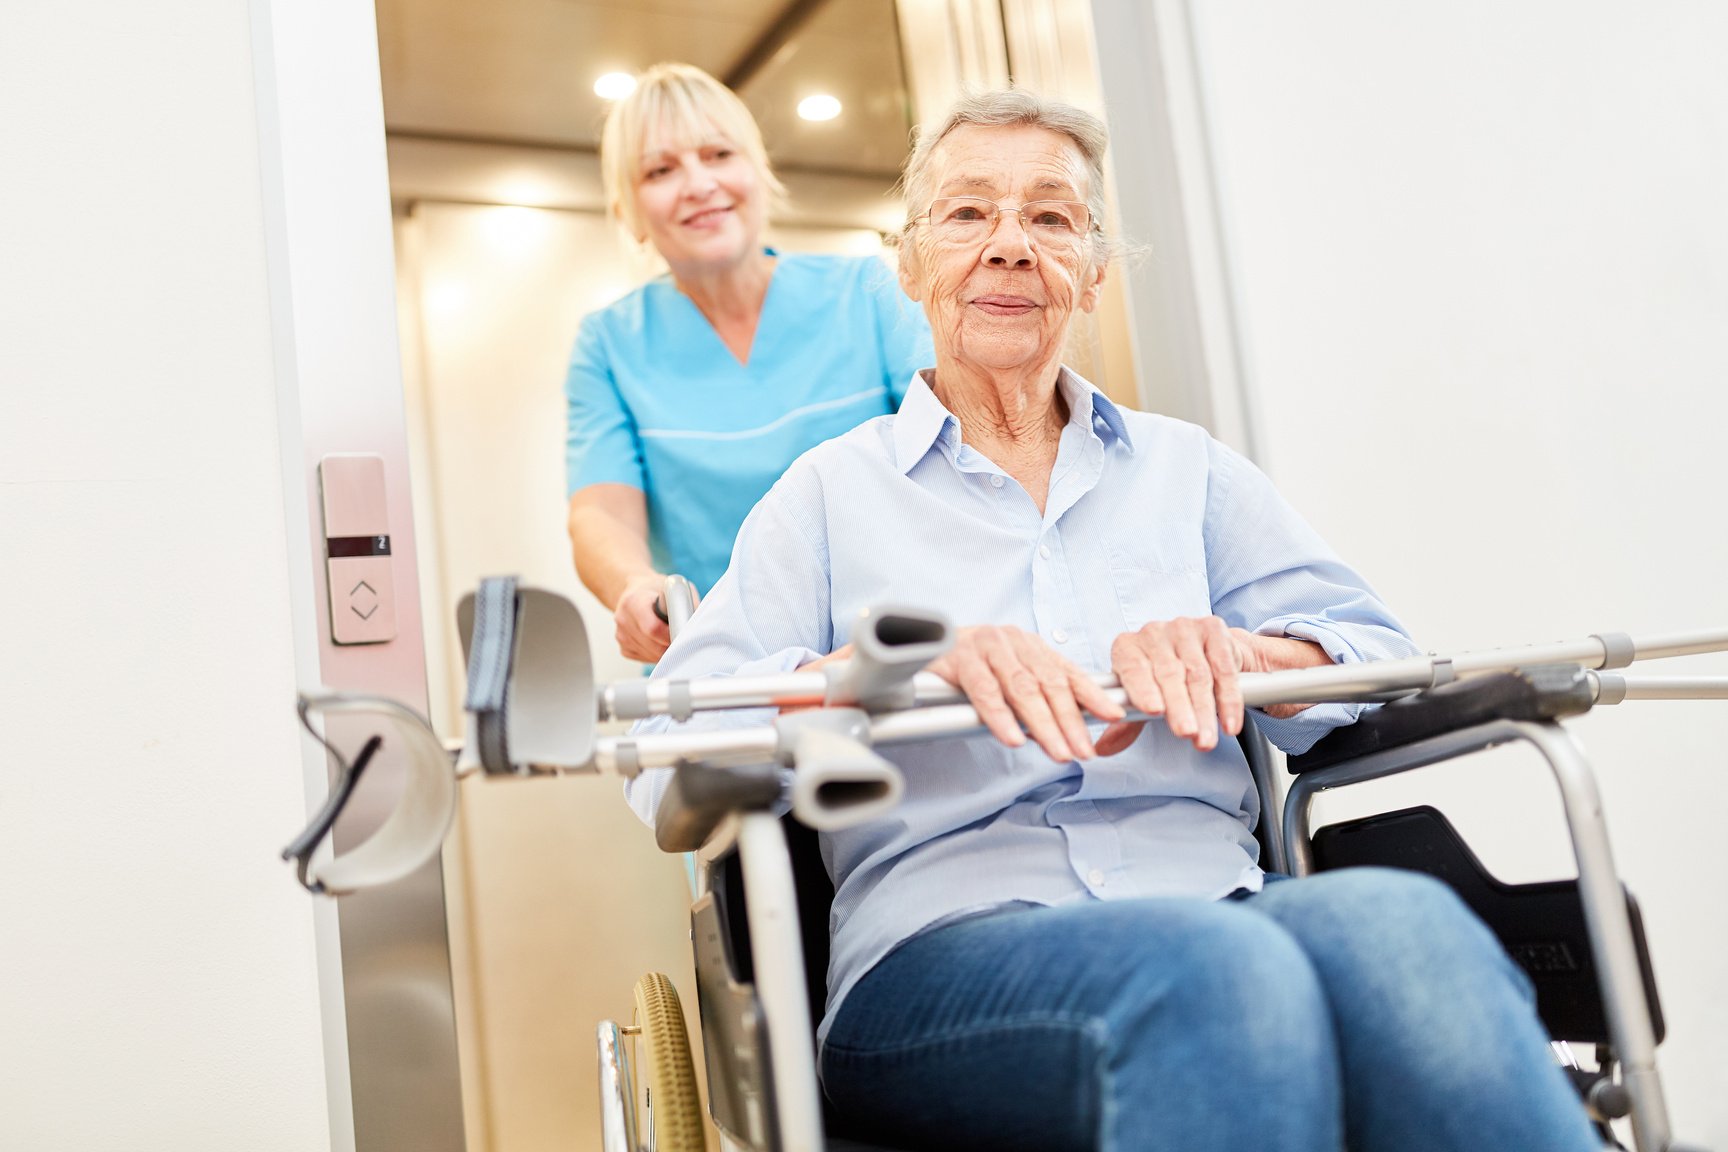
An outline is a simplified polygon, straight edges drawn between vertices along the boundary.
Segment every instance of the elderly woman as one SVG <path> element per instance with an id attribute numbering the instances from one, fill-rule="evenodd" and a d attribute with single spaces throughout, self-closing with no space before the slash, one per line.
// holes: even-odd
<path id="1" fill-rule="evenodd" d="M 934 669 L 962 688 L 988 721 L 991 737 L 889 750 L 906 775 L 906 799 L 888 818 L 822 838 L 835 887 L 828 1008 L 820 1029 L 822 1083 L 839 1115 L 867 1136 L 931 1147 L 992 1149 L 1579 1150 L 1598 1147 L 1581 1107 L 1550 1055 L 1524 980 L 1487 930 L 1440 884 L 1414 875 L 1363 868 L 1276 883 L 1255 865 L 1256 790 L 1232 734 L 1243 724 L 1239 673 L 1406 656 L 1414 647 L 1364 581 L 1338 559 L 1249 463 L 1190 424 L 1121 409 L 1059 362 L 1071 322 L 1094 307 L 1107 267 L 1100 198 L 1105 132 L 1092 115 L 1015 91 L 966 98 L 918 141 L 905 177 L 910 210 L 899 278 L 930 319 L 937 354 L 899 409 L 803 456 L 748 518 L 728 571 L 659 669 L 668 676 L 780 671 L 842 653 L 858 610 L 883 600 L 938 609 L 959 625 L 957 645 Z M 1258 722 L 1292 753 L 1355 716 L 1357 705 L 1288 706 Z M 1087 675 L 1112 669 L 1152 724 L 1128 724 Z M 657 801 L 651 779 L 631 796 L 645 816 Z"/>
<path id="2" fill-rule="evenodd" d="M 780 192 L 754 119 L 736 96 L 699 68 L 669 62 L 643 72 L 633 93 L 612 107 L 602 134 L 601 166 L 612 213 L 633 240 L 663 258 L 668 272 L 584 319 L 567 372 L 569 529 L 578 576 L 614 614 L 617 640 L 626 657 L 652 663 L 670 642 L 666 624 L 653 611 L 666 572 L 682 573 L 704 594 L 724 569 L 737 529 L 752 506 L 799 453 L 874 416 L 894 411 L 915 371 L 929 364 L 929 335 L 923 320 L 898 291 L 886 263 L 873 256 L 781 254 L 761 243 L 770 203 Z"/>

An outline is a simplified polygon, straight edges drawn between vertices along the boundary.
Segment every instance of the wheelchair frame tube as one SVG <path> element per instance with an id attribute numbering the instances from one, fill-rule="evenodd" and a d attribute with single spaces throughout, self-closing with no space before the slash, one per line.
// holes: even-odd
<path id="1" fill-rule="evenodd" d="M 785 1152 L 824 1148 L 819 1088 L 817 1078 L 795 888 L 784 833 L 776 816 L 763 812 L 743 812 L 738 816 L 737 839 L 747 896 L 747 915 L 754 963 L 756 991 L 768 1037 L 778 1151 Z"/>
<path id="2" fill-rule="evenodd" d="M 596 1034 L 603 1152 L 636 1152 L 635 1085 L 627 1042 L 618 1023 L 606 1019 L 598 1025 Z"/>
<path id="3" fill-rule="evenodd" d="M 1572 840 L 1584 916 L 1603 991 L 1610 1035 L 1622 1068 L 1622 1080 L 1632 1102 L 1631 1120 L 1636 1147 L 1642 1152 L 1666 1152 L 1672 1139 L 1667 1107 L 1655 1065 L 1655 1040 L 1626 903 L 1612 856 L 1600 796 L 1592 770 L 1575 741 L 1556 723 L 1497 720 L 1368 755 L 1347 763 L 1299 775 L 1291 784 L 1284 811 L 1285 851 L 1294 875 L 1308 875 L 1314 867 L 1309 822 L 1311 800 L 1318 792 L 1391 775 L 1519 739 L 1532 744 L 1554 773 Z"/>

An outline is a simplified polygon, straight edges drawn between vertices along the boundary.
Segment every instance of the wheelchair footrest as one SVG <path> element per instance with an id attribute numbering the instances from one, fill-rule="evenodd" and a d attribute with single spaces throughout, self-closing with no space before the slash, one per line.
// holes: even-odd
<path id="1" fill-rule="evenodd" d="M 1426 873 L 1446 882 L 1489 927 L 1536 986 L 1538 1012 L 1555 1040 L 1607 1044 L 1609 1037 L 1599 980 L 1576 880 L 1510 885 L 1492 876 L 1440 812 L 1426 805 L 1323 827 L 1312 839 L 1316 870 L 1367 865 L 1394 867 Z M 1638 905 L 1627 891 L 1628 909 L 1656 1040 L 1663 1039 L 1665 1029 Z"/>

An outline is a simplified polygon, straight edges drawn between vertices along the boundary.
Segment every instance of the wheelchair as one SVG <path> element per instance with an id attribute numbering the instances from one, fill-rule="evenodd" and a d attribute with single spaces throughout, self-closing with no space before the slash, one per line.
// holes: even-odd
<path id="1" fill-rule="evenodd" d="M 325 807 L 286 851 L 307 890 L 334 897 L 398 879 L 438 852 L 455 810 L 455 778 L 470 772 L 509 776 L 672 769 L 654 828 L 659 848 L 699 856 L 702 882 L 690 914 L 710 1116 L 728 1152 L 920 1152 L 871 1145 L 825 1114 L 816 1075 L 813 1023 L 824 1010 L 832 886 L 817 849 L 820 832 L 874 819 L 892 809 L 903 787 L 898 770 L 872 746 L 980 732 L 978 716 L 951 685 L 919 670 L 950 642 L 946 622 L 927 614 L 884 607 L 865 614 L 853 628 L 854 658 L 817 671 L 721 681 L 637 681 L 596 687 L 580 615 L 567 599 L 504 579 L 485 581 L 457 613 L 468 656 L 467 733 L 455 765 L 426 722 L 395 701 L 334 692 L 301 697 L 301 719 L 340 769 Z M 1611 1147 L 1610 1121 L 1624 1121 L 1639 1152 L 1683 1152 L 1672 1137 L 1654 1052 L 1664 1025 L 1637 907 L 1617 879 L 1591 769 L 1561 721 L 1623 698 L 1728 698 L 1728 680 L 1625 677 L 1614 671 L 1640 659 L 1728 649 L 1728 630 L 1641 640 L 1614 633 L 1564 644 L 1243 676 L 1247 707 L 1306 700 L 1377 700 L 1383 705 L 1288 763 L 1294 779 L 1278 814 L 1271 749 L 1251 724 L 1241 742 L 1260 800 L 1259 861 L 1266 870 L 1295 873 L 1368 864 L 1418 869 L 1449 883 L 1494 931 L 1535 984 L 1538 1011 L 1558 1045 L 1595 1044 L 1595 1068 L 1571 1068 L 1583 1101 Z M 1555 774 L 1576 858 L 1577 880 L 1512 886 L 1493 878 L 1436 811 L 1416 807 L 1310 831 L 1313 795 L 1515 741 L 1532 745 Z M 637 983 L 632 1023 L 601 1022 L 596 1033 L 605 1152 L 690 1152 L 705 1148 L 705 1123 L 679 995 L 666 976 L 649 972 Z M 408 772 L 400 803 L 372 838 L 334 860 L 319 850 L 368 761 L 386 739 L 406 748 Z M 820 703 L 753 729 L 596 737 L 598 720 Z M 350 765 L 326 732 L 375 732 Z"/>
<path id="2" fill-rule="evenodd" d="M 1262 804 L 1257 838 L 1262 868 L 1297 875 L 1350 866 L 1398 867 L 1423 872 L 1447 883 L 1492 930 L 1534 984 L 1538 1012 L 1605 1145 L 1621 1149 L 1610 1122 L 1626 1120 L 1639 1152 L 1686 1152 L 1672 1137 L 1654 1054 L 1665 1027 L 1638 905 L 1617 879 L 1591 767 L 1559 721 L 1588 711 L 1602 694 L 1602 681 L 1572 664 L 1532 667 L 1445 684 L 1374 710 L 1288 763 L 1294 778 L 1278 821 L 1271 747 L 1251 722 L 1239 739 Z M 827 1109 L 814 1075 L 814 1022 L 825 1008 L 829 912 L 835 892 L 820 855 L 817 830 L 792 815 L 776 816 L 782 782 L 772 766 L 739 766 L 690 760 L 678 766 L 657 813 L 655 838 L 662 851 L 698 853 L 704 879 L 690 914 L 710 1116 L 728 1152 L 927 1152 L 872 1143 Z M 1532 745 L 1556 777 L 1579 871 L 1575 880 L 1509 885 L 1492 876 L 1440 811 L 1425 805 L 1310 829 L 1309 810 L 1316 793 L 1381 778 L 1515 741 Z M 597 1032 L 609 1152 L 688 1152 L 704 1147 L 690 1052 L 665 1053 L 683 1044 L 683 1017 L 657 1021 L 639 1011 L 633 1028 L 602 1021 Z M 651 1052 L 639 1109 L 628 1118 L 618 1057 L 631 1033 Z M 664 1061 L 675 1062 L 689 1089 L 651 1100 L 669 1074 Z M 1570 1055 L 1573 1043 L 1595 1047 L 1595 1068 L 1584 1068 Z"/>

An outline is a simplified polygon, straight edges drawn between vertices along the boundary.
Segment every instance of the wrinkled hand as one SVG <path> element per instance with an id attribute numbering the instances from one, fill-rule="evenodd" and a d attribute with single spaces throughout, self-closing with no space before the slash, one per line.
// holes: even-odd
<path id="1" fill-rule="evenodd" d="M 657 573 L 648 573 L 631 579 L 618 599 L 615 611 L 615 635 L 620 650 L 626 658 L 646 663 L 657 662 L 671 643 L 669 627 L 655 612 L 655 603 L 664 590 L 665 577 Z"/>
<path id="2" fill-rule="evenodd" d="M 1152 621 L 1135 632 L 1119 635 L 1112 646 L 1112 666 L 1133 707 L 1149 715 L 1162 716 L 1174 736 L 1192 741 L 1200 752 L 1216 748 L 1221 730 L 1232 737 L 1241 732 L 1245 713 L 1238 674 L 1317 665 L 1329 662 L 1322 648 L 1294 637 L 1260 636 L 1240 628 L 1230 628 L 1217 616 Z M 1099 754 L 1112 755 L 1134 743 L 1145 721 L 1113 723 L 1098 739 Z M 1268 707 L 1267 714 L 1282 717 L 1293 715 L 1309 705 L 1290 704 Z"/>
<path id="3" fill-rule="evenodd" d="M 958 629 L 954 648 L 927 668 L 963 691 L 992 734 L 1011 748 L 1024 745 L 1027 734 L 1054 760 L 1088 759 L 1097 754 L 1087 729 L 1083 712 L 1088 711 L 1105 720 L 1118 721 L 1125 714 L 1085 672 L 1052 650 L 1039 636 L 1009 626 L 977 626 Z"/>

